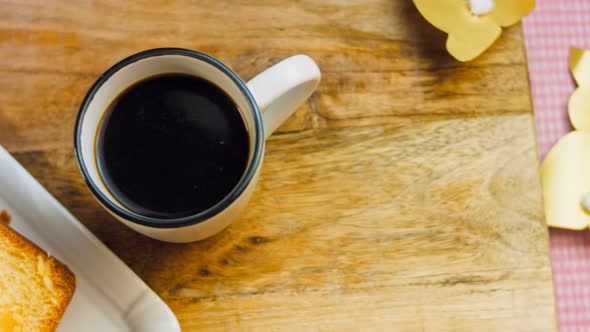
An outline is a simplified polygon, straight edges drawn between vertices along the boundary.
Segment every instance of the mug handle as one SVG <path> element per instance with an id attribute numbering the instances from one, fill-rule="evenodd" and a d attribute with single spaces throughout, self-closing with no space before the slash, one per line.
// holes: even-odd
<path id="1" fill-rule="evenodd" d="M 316 63 L 309 57 L 305 55 L 297 55 L 288 58 L 267 69 L 250 80 L 247 85 L 263 114 L 265 140 L 310 97 L 319 83 L 321 76 L 320 71 Z"/>

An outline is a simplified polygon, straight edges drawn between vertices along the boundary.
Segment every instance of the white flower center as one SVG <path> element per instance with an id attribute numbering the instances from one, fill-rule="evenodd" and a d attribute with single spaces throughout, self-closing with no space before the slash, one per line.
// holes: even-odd
<path id="1" fill-rule="evenodd" d="M 469 0 L 470 8 L 472 14 L 475 15 L 482 15 L 488 13 L 492 11 L 494 7 L 494 0 Z"/>

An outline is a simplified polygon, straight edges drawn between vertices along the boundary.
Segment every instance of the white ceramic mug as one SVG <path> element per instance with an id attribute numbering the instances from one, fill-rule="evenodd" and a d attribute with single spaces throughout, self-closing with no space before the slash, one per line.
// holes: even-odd
<path id="1" fill-rule="evenodd" d="M 265 139 L 300 106 L 304 103 L 317 87 L 321 76 L 318 67 L 312 59 L 304 55 L 293 56 L 269 68 L 246 83 L 235 73 L 219 61 L 205 54 L 191 50 L 175 48 L 161 48 L 144 51 L 133 55 L 116 64 L 105 72 L 90 89 L 80 108 L 75 128 L 75 143 L 76 155 L 82 175 L 95 196 L 104 207 L 119 220 L 131 228 L 147 236 L 169 242 L 191 242 L 206 238 L 224 229 L 245 207 L 254 189 L 262 163 L 265 143 Z M 206 79 L 224 90 L 238 106 L 249 134 L 251 148 L 246 169 L 240 180 L 229 194 L 216 204 L 206 210 L 191 216 L 171 219 L 163 219 L 144 216 L 131 211 L 116 200 L 102 181 L 96 162 L 96 137 L 103 115 L 112 101 L 129 86 L 148 77 L 167 73 L 183 73 Z"/>

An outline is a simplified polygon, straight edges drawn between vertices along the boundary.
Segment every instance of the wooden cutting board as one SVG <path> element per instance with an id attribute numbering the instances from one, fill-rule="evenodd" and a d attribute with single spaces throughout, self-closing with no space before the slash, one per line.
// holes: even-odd
<path id="1" fill-rule="evenodd" d="M 475 62 L 458 63 L 444 51 L 445 36 L 424 21 L 409 0 L 195 1 L 155 1 L 129 2 L 99 0 L 78 2 L 7 0 L 0 5 L 0 142 L 50 191 L 158 293 L 172 307 L 185 331 L 212 330 L 251 330 L 542 331 L 555 331 L 554 303 L 547 234 L 541 200 L 532 110 L 521 26 L 506 29 L 496 44 Z M 246 80 L 283 58 L 302 52 L 318 61 L 323 77 L 317 92 L 269 141 L 258 188 L 246 212 L 224 232 L 199 243 L 180 245 L 162 243 L 137 234 L 111 218 L 92 197 L 79 174 L 72 151 L 73 126 L 79 104 L 93 81 L 112 64 L 135 51 L 164 46 L 186 47 L 211 54 L 234 68 Z"/>

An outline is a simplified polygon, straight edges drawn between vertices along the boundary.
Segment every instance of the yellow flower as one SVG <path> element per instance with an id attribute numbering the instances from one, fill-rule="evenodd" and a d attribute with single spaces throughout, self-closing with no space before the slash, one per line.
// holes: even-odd
<path id="1" fill-rule="evenodd" d="M 541 169 L 543 192 L 547 222 L 551 226 L 572 229 L 584 229 L 590 225 L 590 92 L 590 51 L 574 48 L 570 49 L 570 70 L 579 87 L 571 96 L 569 104 L 569 114 L 570 120 L 575 130 L 563 137 L 550 151 L 543 162 Z"/>
<path id="2" fill-rule="evenodd" d="M 487 49 L 501 34 L 501 27 L 507 27 L 516 23 L 523 17 L 532 11 L 535 6 L 535 0 L 415 0 L 414 3 L 420 12 L 432 25 L 448 34 L 446 45 L 448 52 L 459 61 L 470 61 Z"/>

